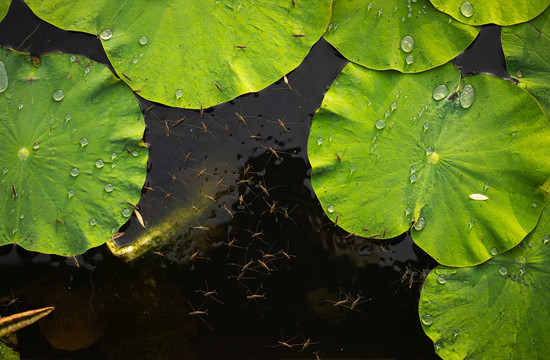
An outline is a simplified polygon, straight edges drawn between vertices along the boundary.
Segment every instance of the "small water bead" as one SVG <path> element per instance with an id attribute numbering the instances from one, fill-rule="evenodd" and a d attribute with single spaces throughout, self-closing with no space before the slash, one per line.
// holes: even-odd
<path id="1" fill-rule="evenodd" d="M 3 175 L 4 175 L 10 170 L 6 167 L 4 167 L 2 171 L 3 171 Z"/>
<path id="2" fill-rule="evenodd" d="M 132 212 L 133 211 L 128 208 L 125 208 L 124 210 L 123 208 L 122 215 L 127 218 L 131 216 Z"/>
<path id="3" fill-rule="evenodd" d="M 500 275 L 505 276 L 508 274 L 508 268 L 504 266 L 500 267 L 498 271 Z"/>
<path id="4" fill-rule="evenodd" d="M 385 129 L 386 124 L 384 120 L 381 119 L 376 121 L 375 126 L 377 129 L 382 130 L 384 127 Z"/>
<path id="5" fill-rule="evenodd" d="M 488 191 L 487 190 L 489 187 L 489 183 L 485 183 L 484 186 L 484 191 Z"/>
<path id="6" fill-rule="evenodd" d="M 414 57 L 412 55 L 408 55 L 405 59 L 407 64 L 410 65 L 414 63 Z"/>
<path id="7" fill-rule="evenodd" d="M 79 169 L 75 167 L 70 170 L 70 175 L 74 177 L 77 177 L 79 174 Z"/>
<path id="8" fill-rule="evenodd" d="M 135 150 L 131 152 L 132 156 L 137 157 L 139 155 L 138 151 Z"/>
<path id="9" fill-rule="evenodd" d="M 424 314 L 421 318 L 422 323 L 427 326 L 429 326 L 433 324 L 433 316 L 429 314 Z"/>
<path id="10" fill-rule="evenodd" d="M 469 229 L 471 229 L 475 224 L 476 223 L 472 220 L 470 220 L 469 223 Z"/>
<path id="11" fill-rule="evenodd" d="M 448 95 L 448 89 L 446 85 L 442 84 L 440 84 L 434 88 L 432 95 L 434 100 L 438 101 L 444 98 Z"/>
<path id="12" fill-rule="evenodd" d="M 370 10 L 372 7 L 373 5 L 374 4 L 370 3 L 367 5 L 367 9 Z"/>
<path id="13" fill-rule="evenodd" d="M 317 145 L 321 146 L 319 145 L 323 144 L 324 140 L 322 137 L 321 137 L 320 136 L 317 140 Z"/>
<path id="14" fill-rule="evenodd" d="M 414 229 L 418 231 L 422 231 L 425 226 L 426 222 L 424 218 L 422 217 L 420 217 L 416 222 L 414 225 Z"/>
<path id="15" fill-rule="evenodd" d="M 76 126 L 73 126 L 72 131 L 73 134 L 76 130 Z"/>
<path id="16" fill-rule="evenodd" d="M 423 127 L 424 129 L 424 131 L 428 130 L 430 126 L 428 122 L 424 123 Z"/>
<path id="17" fill-rule="evenodd" d="M 406 17 L 403 17 L 401 19 L 403 23 L 406 19 Z"/>
<path id="18" fill-rule="evenodd" d="M 327 207 L 327 211 L 332 214 L 333 213 L 335 209 L 334 205 L 330 205 Z"/>
<path id="19" fill-rule="evenodd" d="M 468 18 L 472 17 L 474 9 L 471 3 L 467 1 L 466 1 L 462 3 L 460 7 L 460 11 L 462 14 L 464 16 Z"/>
<path id="20" fill-rule="evenodd" d="M 76 56 L 75 55 L 71 55 L 70 57 L 70 61 L 73 62 L 76 60 Z"/>
<path id="21" fill-rule="evenodd" d="M 72 115 L 68 113 L 65 115 L 65 122 L 67 122 L 71 120 L 72 119 Z"/>
<path id="22" fill-rule="evenodd" d="M 63 90 L 61 89 L 57 89 L 53 92 L 52 96 L 54 100 L 58 102 L 63 100 L 65 95 Z"/>
<path id="23" fill-rule="evenodd" d="M 104 167 L 104 163 L 103 160 L 99 159 L 97 161 L 96 159 L 95 166 L 98 168 L 102 168 Z"/>
<path id="24" fill-rule="evenodd" d="M 527 258 L 524 256 L 519 256 L 515 258 L 514 263 L 517 267 L 523 267 L 526 263 L 527 265 Z"/>
<path id="25" fill-rule="evenodd" d="M 406 207 L 405 210 L 405 215 L 407 215 L 407 216 L 411 214 L 412 213 L 412 209 L 410 207 Z"/>
<path id="26" fill-rule="evenodd" d="M 24 214 L 22 214 L 18 217 L 20 217 L 20 219 L 24 219 Z"/>
<path id="27" fill-rule="evenodd" d="M 39 143 L 38 141 L 33 144 L 33 148 L 34 150 L 38 150 L 39 148 Z"/>
<path id="28" fill-rule="evenodd" d="M 533 208 L 536 208 L 538 206 L 537 202 L 533 202 L 532 205 Z"/>
<path id="29" fill-rule="evenodd" d="M 351 174 L 355 172 L 356 171 L 356 167 L 355 165 L 351 165 L 350 168 L 350 172 Z"/>
<path id="30" fill-rule="evenodd" d="M 107 28 L 100 31 L 99 36 L 102 40 L 107 40 L 111 39 L 111 38 L 113 34 L 111 29 Z"/>
<path id="31" fill-rule="evenodd" d="M 92 70 L 88 67 L 86 67 L 84 70 L 85 74 L 87 74 Z"/>
<path id="32" fill-rule="evenodd" d="M 84 137 L 80 139 L 81 148 L 82 147 L 83 147 L 87 145 L 88 145 L 89 142 L 87 138 Z"/>
<path id="33" fill-rule="evenodd" d="M 378 12 L 378 16 L 382 15 L 383 11 L 383 9 L 379 9 Z"/>
<path id="34" fill-rule="evenodd" d="M 543 239 L 543 244 L 548 244 L 546 243 L 550 242 L 550 235 L 546 234 L 548 235 L 544 235 L 542 239 Z"/>
<path id="35" fill-rule="evenodd" d="M 412 51 L 414 47 L 414 40 L 411 36 L 407 35 L 401 39 L 401 48 L 403 51 L 408 53 Z"/>
<path id="36" fill-rule="evenodd" d="M 114 151 L 111 155 L 111 159 L 113 160 L 113 159 L 117 158 L 117 155 Z"/>
<path id="37" fill-rule="evenodd" d="M 396 102 L 394 102 L 390 105 L 391 111 L 395 111 L 397 107 L 398 106 Z"/>
<path id="38" fill-rule="evenodd" d="M 444 284 L 448 281 L 447 280 L 444 274 L 438 276 L 437 281 L 440 284 Z"/>
<path id="39" fill-rule="evenodd" d="M 386 119 L 388 117 L 392 114 L 391 113 L 389 110 L 386 110 L 384 114 Z"/>
<path id="40" fill-rule="evenodd" d="M 70 189 L 67 191 L 67 194 L 70 199 L 75 193 L 74 190 Z"/>
<path id="41" fill-rule="evenodd" d="M 410 173 L 413 174 L 415 173 L 417 169 L 416 166 L 412 166 L 410 169 Z"/>
<path id="42" fill-rule="evenodd" d="M 427 147 L 426 150 L 426 155 L 429 155 L 433 153 L 434 151 L 432 147 Z"/>
<path id="43" fill-rule="evenodd" d="M 181 99 L 179 98 L 183 97 L 183 91 L 181 89 L 177 89 L 175 92 L 175 96 L 177 99 Z"/>
<path id="44" fill-rule="evenodd" d="M 331 134 L 329 137 L 329 142 L 332 142 L 334 138 L 334 135 Z"/>
<path id="45" fill-rule="evenodd" d="M 138 40 L 139 44 L 141 45 L 145 45 L 148 43 L 148 39 L 147 36 L 141 36 Z"/>
<path id="46" fill-rule="evenodd" d="M 117 166 L 116 162 L 112 162 L 111 167 L 112 165 L 112 169 L 113 168 Z"/>
<path id="47" fill-rule="evenodd" d="M 522 78 L 523 76 L 523 74 L 519 69 L 516 73 L 516 77 L 518 78 Z"/>
<path id="48" fill-rule="evenodd" d="M 19 111 L 20 110 L 25 106 L 23 104 L 19 104 L 18 107 Z"/>
<path id="49" fill-rule="evenodd" d="M 8 85 L 8 79 L 7 70 L 3 61 L 0 60 L 0 93 L 2 93 L 7 89 Z"/>
<path id="50" fill-rule="evenodd" d="M 466 84 L 460 95 L 460 103 L 463 108 L 467 108 L 471 107 L 475 99 L 475 92 L 473 86 L 469 84 Z"/>
<path id="51" fill-rule="evenodd" d="M 13 227 L 12 229 L 12 233 L 14 234 L 18 231 L 17 227 Z"/>
<path id="52" fill-rule="evenodd" d="M 490 251 L 490 253 L 492 256 L 496 256 L 498 254 L 498 250 L 496 248 L 492 248 Z"/>
<path id="53" fill-rule="evenodd" d="M 113 191 L 114 190 L 114 186 L 111 184 L 109 183 L 104 186 L 104 188 L 105 192 L 109 193 Z"/>
<path id="54" fill-rule="evenodd" d="M 417 175 L 413 173 L 413 174 L 410 175 L 409 179 L 411 183 L 412 183 L 416 182 L 417 178 Z"/>
<path id="55" fill-rule="evenodd" d="M 89 221 L 89 223 L 91 226 L 95 226 L 97 223 L 97 219 L 95 218 L 91 218 Z"/>

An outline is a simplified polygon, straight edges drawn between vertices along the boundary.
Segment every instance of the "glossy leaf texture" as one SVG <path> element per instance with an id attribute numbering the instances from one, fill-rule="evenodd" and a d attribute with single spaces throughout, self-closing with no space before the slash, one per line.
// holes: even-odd
<path id="1" fill-rule="evenodd" d="M 506 60 L 506 64 L 509 74 L 518 80 L 518 85 L 525 89 L 537 99 L 548 117 L 550 112 L 550 7 L 540 15 L 528 23 L 524 23 L 509 27 L 502 27 L 502 44 Z"/>
<path id="2" fill-rule="evenodd" d="M 471 44 L 479 32 L 479 28 L 463 24 L 436 10 L 428 0 L 420 0 L 404 2 L 377 0 L 370 1 L 354 0 L 350 1 L 336 0 L 333 6 L 333 13 L 330 24 L 324 37 L 347 58 L 356 63 L 372 69 L 382 70 L 395 69 L 404 72 L 420 72 L 446 63 L 463 51 Z"/>
<path id="3" fill-rule="evenodd" d="M 414 241 L 441 264 L 459 266 L 478 264 L 517 245 L 535 226 L 548 195 L 550 132 L 547 119 L 535 100 L 525 91 L 510 82 L 487 75 L 472 76 L 462 79 L 452 63 L 420 74 L 403 74 L 393 71 L 374 71 L 349 63 L 329 89 L 319 111 L 315 114 L 308 142 L 308 154 L 312 167 L 312 185 L 325 211 L 331 219 L 347 231 L 366 237 L 387 238 L 397 236 L 411 227 Z"/>
<path id="4" fill-rule="evenodd" d="M 2 49 L 0 53 L 0 79 L 5 79 L 6 87 L 0 95 L 0 123 L 3 130 L 0 134 L 0 210 L 2 217 L 0 224 L 0 244 L 16 243 L 29 250 L 68 256 L 85 252 L 89 248 L 102 244 L 126 221 L 132 208 L 126 201 L 137 203 L 145 177 L 148 151 L 140 145 L 145 125 L 135 96 L 123 82 L 114 77 L 108 68 L 84 57 L 66 54 L 49 55 L 41 58 L 41 64 L 25 55 Z"/>
<path id="5" fill-rule="evenodd" d="M 208 1 L 198 0 L 154 1 L 121 1 L 103 0 L 92 2 L 81 0 L 68 2 L 60 0 L 50 1 L 26 0 L 31 9 L 41 18 L 63 29 L 88 32 L 99 36 L 109 59 L 122 80 L 146 99 L 168 105 L 189 108 L 206 108 L 232 99 L 242 94 L 258 91 L 277 80 L 298 66 L 326 29 L 331 15 L 331 0 L 270 2 L 259 0 L 226 0 Z"/>
<path id="6" fill-rule="evenodd" d="M 547 320 L 550 316 L 550 308 L 548 304 L 548 290 L 550 286 L 550 211 L 547 207 L 543 212 L 539 223 L 533 232 L 529 234 L 519 246 L 478 266 L 461 268 L 436 267 L 427 277 L 423 286 L 419 306 L 419 317 L 425 332 L 434 341 L 437 354 L 446 360 L 455 359 L 546 359 L 550 350 L 550 324 Z"/>
<path id="7" fill-rule="evenodd" d="M 544 11 L 550 3 L 548 0 L 470 0 L 466 1 L 462 0 L 430 0 L 433 5 L 439 10 L 451 16 L 455 19 L 463 23 L 473 25 L 483 25 L 492 23 L 500 25 L 512 25 L 528 21 L 536 17 Z"/>

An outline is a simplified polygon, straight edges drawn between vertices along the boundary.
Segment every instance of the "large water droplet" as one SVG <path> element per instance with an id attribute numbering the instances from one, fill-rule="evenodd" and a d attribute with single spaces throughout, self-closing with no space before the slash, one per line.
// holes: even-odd
<path id="1" fill-rule="evenodd" d="M 508 274 L 508 268 L 504 266 L 500 267 L 498 271 L 500 275 L 504 276 Z"/>
<path id="2" fill-rule="evenodd" d="M 318 137 L 317 142 L 318 146 L 319 145 L 323 144 L 324 140 L 322 137 Z"/>
<path id="3" fill-rule="evenodd" d="M 438 276 L 437 280 L 439 284 L 444 284 L 448 281 L 447 280 L 444 274 Z"/>
<path id="4" fill-rule="evenodd" d="M 496 256 L 498 254 L 498 250 L 496 248 L 492 248 L 490 251 L 490 253 L 492 256 Z"/>
<path id="5" fill-rule="evenodd" d="M 104 163 L 103 160 L 99 159 L 97 161 L 96 159 L 95 166 L 98 168 L 102 168 L 104 167 Z"/>
<path id="6" fill-rule="evenodd" d="M 412 55 L 408 55 L 405 59 L 407 64 L 409 65 L 413 64 L 415 59 L 414 58 Z"/>
<path id="7" fill-rule="evenodd" d="M 104 190 L 108 193 L 112 192 L 114 190 L 114 186 L 111 184 L 109 183 L 104 186 Z"/>
<path id="8" fill-rule="evenodd" d="M 79 174 L 79 169 L 75 167 L 70 170 L 70 175 L 74 177 L 77 177 Z"/>
<path id="9" fill-rule="evenodd" d="M 420 231 L 424 229 L 426 223 L 424 218 L 422 217 L 418 219 L 414 225 L 414 229 L 418 231 Z"/>
<path id="10" fill-rule="evenodd" d="M 470 18 L 473 14 L 474 9 L 471 3 L 467 1 L 466 1 L 462 3 L 460 7 L 460 10 L 463 16 Z"/>
<path id="11" fill-rule="evenodd" d="M 446 97 L 448 94 L 448 89 L 446 85 L 442 84 L 435 87 L 432 94 L 433 98 L 437 101 L 442 99 Z"/>
<path id="12" fill-rule="evenodd" d="M 91 226 L 95 226 L 97 223 L 97 219 L 95 218 L 91 218 L 89 221 L 89 223 Z"/>
<path id="13" fill-rule="evenodd" d="M 135 150 L 131 152 L 132 156 L 137 157 L 139 154 L 137 150 Z"/>
<path id="14" fill-rule="evenodd" d="M 416 182 L 417 178 L 417 175 L 413 173 L 413 174 L 410 175 L 409 179 L 411 183 L 412 183 Z"/>
<path id="15" fill-rule="evenodd" d="M 132 212 L 133 211 L 128 208 L 125 208 L 124 210 L 123 208 L 122 215 L 127 218 L 131 216 Z"/>
<path id="16" fill-rule="evenodd" d="M 75 193 L 74 190 L 70 189 L 67 191 L 67 194 L 70 199 Z"/>
<path id="17" fill-rule="evenodd" d="M 473 103 L 475 99 L 475 92 L 473 86 L 469 84 L 467 84 L 463 89 L 460 95 L 460 103 L 463 108 L 469 108 Z"/>
<path id="18" fill-rule="evenodd" d="M 5 65 L 3 61 L 0 61 L 0 93 L 4 92 L 7 89 L 8 85 L 8 78 L 7 71 Z"/>
<path id="19" fill-rule="evenodd" d="M 54 100 L 59 102 L 59 101 L 63 100 L 65 95 L 63 90 L 61 89 L 57 89 L 53 92 L 52 96 Z"/>
<path id="20" fill-rule="evenodd" d="M 82 137 L 80 141 L 81 147 L 82 147 L 86 146 L 89 143 L 87 138 L 83 137 L 83 139 Z"/>
<path id="21" fill-rule="evenodd" d="M 414 40 L 411 36 L 407 35 L 401 39 L 401 48 L 404 52 L 408 52 L 407 53 L 412 51 L 414 47 Z"/>
<path id="22" fill-rule="evenodd" d="M 421 318 L 421 320 L 424 325 L 429 326 L 433 324 L 433 319 L 432 315 L 428 314 L 424 314 Z"/>
<path id="23" fill-rule="evenodd" d="M 109 40 L 112 36 L 113 34 L 111 29 L 107 28 L 104 29 L 99 32 L 99 37 L 103 40 Z"/>
<path id="24" fill-rule="evenodd" d="M 148 39 L 147 36 L 141 36 L 138 40 L 139 44 L 141 45 L 145 45 L 148 43 Z"/>
<path id="25" fill-rule="evenodd" d="M 380 130 L 384 128 L 386 125 L 385 121 L 381 119 L 379 120 L 377 120 L 375 124 L 375 127 Z"/>
<path id="26" fill-rule="evenodd" d="M 391 111 L 395 111 L 397 107 L 398 106 L 396 102 L 394 102 L 390 105 Z"/>
<path id="27" fill-rule="evenodd" d="M 426 150 L 426 155 L 429 155 L 433 153 L 434 151 L 432 147 L 427 147 Z"/>
<path id="28" fill-rule="evenodd" d="M 327 211 L 332 214 L 333 213 L 335 209 L 334 205 L 330 205 L 327 207 Z"/>
<path id="29" fill-rule="evenodd" d="M 177 89 L 175 92 L 175 96 L 178 100 L 179 99 L 183 96 L 183 91 L 181 89 Z"/>

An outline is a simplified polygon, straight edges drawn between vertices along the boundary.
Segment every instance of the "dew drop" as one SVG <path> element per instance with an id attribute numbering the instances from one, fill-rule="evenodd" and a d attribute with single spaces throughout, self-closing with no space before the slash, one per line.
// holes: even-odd
<path id="1" fill-rule="evenodd" d="M 413 173 L 413 174 L 410 175 L 409 179 L 411 183 L 413 183 L 417 181 L 417 175 Z"/>
<path id="2" fill-rule="evenodd" d="M 68 113 L 65 115 L 65 122 L 67 122 L 71 120 L 72 119 L 72 115 Z"/>
<path id="3" fill-rule="evenodd" d="M 135 56 L 132 60 L 132 64 L 133 62 L 134 64 L 138 62 L 140 60 L 136 57 Z"/>
<path id="4" fill-rule="evenodd" d="M 79 169 L 75 167 L 70 170 L 70 175 L 74 177 L 77 177 L 79 174 Z"/>
<path id="5" fill-rule="evenodd" d="M 38 150 L 39 148 L 39 143 L 38 141 L 33 144 L 33 148 L 34 150 Z"/>
<path id="6" fill-rule="evenodd" d="M 500 275 L 505 276 L 508 274 L 508 268 L 504 266 L 500 267 L 498 271 Z"/>
<path id="7" fill-rule="evenodd" d="M 117 156 L 117 155 L 114 151 L 111 155 L 111 158 L 112 160 L 116 158 Z"/>
<path id="8" fill-rule="evenodd" d="M 74 190 L 70 189 L 67 191 L 67 194 L 70 199 L 75 193 Z"/>
<path id="9" fill-rule="evenodd" d="M 107 28 L 104 29 L 99 32 L 99 37 L 103 40 L 107 40 L 111 39 L 111 38 L 113 34 L 111 29 Z"/>
<path id="10" fill-rule="evenodd" d="M 379 9 L 378 12 L 378 16 L 382 15 L 383 11 L 383 9 Z"/>
<path id="11" fill-rule="evenodd" d="M 374 4 L 370 3 L 367 5 L 367 9 L 370 10 L 372 7 L 373 5 Z"/>
<path id="12" fill-rule="evenodd" d="M 410 207 L 406 207 L 405 210 L 405 215 L 410 215 L 412 213 L 412 209 Z"/>
<path id="13" fill-rule="evenodd" d="M 496 256 L 498 254 L 498 250 L 496 248 L 492 248 L 490 251 L 490 253 L 492 256 Z"/>
<path id="14" fill-rule="evenodd" d="M 410 173 L 413 174 L 415 173 L 417 169 L 416 166 L 412 166 L 410 169 Z"/>
<path id="15" fill-rule="evenodd" d="M 89 144 L 87 143 L 89 143 L 87 138 L 84 137 L 80 139 L 81 148 L 82 147 L 83 147 L 87 145 Z"/>
<path id="16" fill-rule="evenodd" d="M 97 223 L 97 219 L 95 218 L 91 218 L 89 221 L 89 223 L 91 226 L 95 226 Z"/>
<path id="17" fill-rule="evenodd" d="M 334 135 L 331 134 L 329 137 L 329 142 L 332 142 L 334 138 Z"/>
<path id="18" fill-rule="evenodd" d="M 52 96 L 54 100 L 59 102 L 59 101 L 63 100 L 65 95 L 63 90 L 61 89 L 57 89 L 53 92 Z"/>
<path id="19" fill-rule="evenodd" d="M 137 150 L 135 150 L 131 152 L 132 156 L 137 157 L 139 154 Z"/>
<path id="20" fill-rule="evenodd" d="M 548 235 L 544 235 L 543 238 L 543 244 L 548 244 L 546 243 L 550 242 L 550 235 L 546 234 Z"/>
<path id="21" fill-rule="evenodd" d="M 421 320 L 424 325 L 429 326 L 433 324 L 433 319 L 432 315 L 428 314 L 424 314 L 421 318 Z"/>
<path id="22" fill-rule="evenodd" d="M 533 208 L 536 208 L 538 206 L 537 202 L 533 202 L 532 205 Z"/>
<path id="23" fill-rule="evenodd" d="M 92 70 L 88 67 L 86 67 L 84 70 L 85 74 L 87 74 Z"/>
<path id="24" fill-rule="evenodd" d="M 484 191 L 488 191 L 487 190 L 489 187 L 489 183 L 485 183 L 484 186 Z"/>
<path id="25" fill-rule="evenodd" d="M 148 43 L 148 39 L 147 36 L 143 36 L 139 37 L 138 41 L 140 45 L 146 45 Z"/>
<path id="26" fill-rule="evenodd" d="M 385 121 L 381 119 L 379 120 L 377 120 L 375 124 L 375 127 L 380 130 L 384 128 L 386 125 Z"/>
<path id="27" fill-rule="evenodd" d="M 181 89 L 177 89 L 175 92 L 175 95 L 176 99 L 181 99 L 179 98 L 183 97 L 183 91 Z"/>
<path id="28" fill-rule="evenodd" d="M 96 159 L 95 166 L 98 168 L 102 168 L 104 167 L 104 163 L 103 160 L 99 159 L 97 161 Z"/>
<path id="29" fill-rule="evenodd" d="M 18 217 L 20 217 L 20 219 L 24 219 L 24 214 L 22 214 Z"/>
<path id="30" fill-rule="evenodd" d="M 433 153 L 434 151 L 432 147 L 427 147 L 426 150 L 426 155 L 429 155 Z"/>
<path id="31" fill-rule="evenodd" d="M 424 129 L 424 131 L 428 130 L 430 126 L 428 122 L 424 123 L 423 127 Z"/>
<path id="32" fill-rule="evenodd" d="M 330 205 L 327 207 L 327 211 L 332 214 L 333 213 L 335 209 L 334 205 Z"/>
<path id="33" fill-rule="evenodd" d="M 519 69 L 516 73 L 516 77 L 518 78 L 522 78 L 523 76 L 523 74 Z"/>
<path id="34" fill-rule="evenodd" d="M 19 104 L 18 107 L 19 111 L 20 110 L 25 106 L 23 104 Z"/>
<path id="35" fill-rule="evenodd" d="M 317 145 L 321 146 L 319 145 L 323 144 L 324 140 L 322 137 L 321 137 L 320 136 L 317 140 Z"/>
<path id="36" fill-rule="evenodd" d="M 0 93 L 4 92 L 7 89 L 8 85 L 8 77 L 7 70 L 3 61 L 0 60 Z"/>
<path id="37" fill-rule="evenodd" d="M 471 229 L 475 224 L 476 223 L 472 220 L 470 220 L 469 223 L 469 229 Z"/>
<path id="38" fill-rule="evenodd" d="M 444 284 L 448 281 L 447 280 L 444 274 L 438 276 L 437 280 L 439 284 Z"/>
<path id="39" fill-rule="evenodd" d="M 463 108 L 467 108 L 471 107 L 475 99 L 475 92 L 473 86 L 469 84 L 466 84 L 460 95 L 460 103 Z"/>
<path id="40" fill-rule="evenodd" d="M 413 64 L 414 62 L 414 57 L 412 55 L 408 55 L 405 60 L 407 61 L 405 62 L 409 65 Z"/>
<path id="41" fill-rule="evenodd" d="M 112 164 L 112 168 L 113 168 L 117 166 L 116 162 L 112 162 L 111 166 Z"/>
<path id="42" fill-rule="evenodd" d="M 4 167 L 2 171 L 3 171 L 3 175 L 4 175 L 10 170 L 6 167 Z"/>
<path id="43" fill-rule="evenodd" d="M 414 225 L 414 229 L 418 231 L 420 231 L 424 229 L 426 223 L 424 218 L 422 217 L 418 219 Z"/>
<path id="44" fill-rule="evenodd" d="M 412 51 L 414 47 L 414 40 L 412 36 L 406 35 L 401 40 L 401 48 L 403 51 L 408 53 Z"/>
<path id="45" fill-rule="evenodd" d="M 70 61 L 73 62 L 76 60 L 76 56 L 75 55 L 71 55 L 70 57 Z"/>
<path id="46" fill-rule="evenodd" d="M 474 9 L 471 3 L 467 1 L 466 1 L 462 3 L 460 7 L 460 10 L 463 16 L 470 18 L 473 14 Z"/>
<path id="47" fill-rule="evenodd" d="M 384 114 L 386 119 L 388 117 L 392 114 L 391 113 L 389 110 L 386 110 Z"/>
<path id="48" fill-rule="evenodd" d="M 351 165 L 350 168 L 350 174 L 352 174 L 356 171 L 356 167 L 355 165 Z"/>
<path id="49" fill-rule="evenodd" d="M 434 88 L 432 95 L 434 100 L 438 101 L 444 98 L 448 95 L 448 89 L 446 85 L 442 84 L 440 84 Z"/>
<path id="50" fill-rule="evenodd" d="M 397 103 L 395 102 L 394 102 L 390 105 L 391 111 L 395 111 L 397 107 Z"/>
<path id="51" fill-rule="evenodd" d="M 129 208 L 125 208 L 124 210 L 123 208 L 122 215 L 127 218 L 131 216 L 132 212 Z"/>
<path id="52" fill-rule="evenodd" d="M 114 190 L 114 186 L 111 184 L 109 183 L 104 186 L 104 188 L 105 192 L 109 193 L 113 191 Z"/>
<path id="53" fill-rule="evenodd" d="M 454 329 L 453 331 L 453 335 L 454 337 L 458 336 L 460 332 L 459 329 Z"/>
<path id="54" fill-rule="evenodd" d="M 18 231 L 17 227 L 13 227 L 12 229 L 12 233 L 14 234 Z"/>

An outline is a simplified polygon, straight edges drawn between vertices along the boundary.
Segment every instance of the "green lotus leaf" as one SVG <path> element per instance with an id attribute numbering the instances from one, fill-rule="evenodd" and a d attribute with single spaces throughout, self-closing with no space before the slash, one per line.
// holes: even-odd
<path id="1" fill-rule="evenodd" d="M 139 147 L 144 126 L 135 96 L 123 82 L 114 77 L 108 68 L 82 56 L 57 54 L 41 58 L 41 64 L 36 67 L 28 56 L 1 48 L 0 53 L 0 94 L 1 115 L 0 150 L 2 157 L 0 161 L 0 210 L 2 217 L 0 224 L 0 244 L 16 243 L 29 250 L 64 255 L 79 254 L 106 241 L 132 213 L 132 207 L 125 202 L 137 203 L 146 173 L 147 149 Z"/>
<path id="2" fill-rule="evenodd" d="M 550 286 L 550 220 L 550 211 L 548 207 L 543 212 L 539 223 L 533 232 L 528 235 L 519 246 L 478 266 L 461 268 L 436 267 L 427 277 L 423 286 L 419 306 L 419 315 L 425 332 L 434 341 L 436 352 L 444 359 L 546 359 L 550 350 L 550 331 L 548 297 Z"/>
<path id="3" fill-rule="evenodd" d="M 519 80 L 519 85 L 532 94 L 539 102 L 545 111 L 547 116 L 550 114 L 550 73 L 548 70 L 550 66 L 550 7 L 536 18 L 528 23 L 519 24 L 514 26 L 502 28 L 502 44 L 506 60 L 506 65 L 510 74 Z"/>
<path id="4" fill-rule="evenodd" d="M 517 245 L 535 226 L 549 192 L 550 160 L 547 153 L 550 146 L 548 121 L 537 102 L 527 92 L 510 82 L 487 75 L 472 76 L 462 79 L 452 64 L 417 74 L 403 74 L 393 71 L 374 71 L 349 63 L 331 86 L 314 118 L 308 142 L 308 155 L 313 168 L 311 178 L 313 187 L 323 207 L 331 219 L 347 231 L 363 236 L 385 238 L 397 236 L 411 227 L 413 240 L 441 264 L 459 266 L 478 264 Z"/>
<path id="5" fill-rule="evenodd" d="M 52 1 L 26 0 L 31 9 L 41 18 L 63 29 L 88 32 L 99 36 L 112 65 L 124 81 L 144 98 L 172 106 L 192 108 L 207 107 L 230 100 L 242 94 L 261 90 L 298 66 L 326 29 L 331 15 L 332 0 L 268 2 L 257 0 L 223 0 L 211 1 L 195 0 L 157 1 L 122 1 L 102 0 L 91 2 L 83 0 L 71 1 L 56 0 Z"/>
<path id="6" fill-rule="evenodd" d="M 471 0 L 467 1 L 461 0 L 430 0 L 434 7 L 451 16 L 457 20 L 466 24 L 475 25 L 482 25 L 492 23 L 500 25 L 512 25 L 528 21 L 536 17 L 546 9 L 550 3 L 548 0 Z"/>
<path id="7" fill-rule="evenodd" d="M 11 3 L 11 0 L 0 0 L 0 21 L 4 18 L 8 11 L 9 7 Z"/>
<path id="8" fill-rule="evenodd" d="M 324 37 L 346 57 L 355 63 L 377 70 L 395 69 L 404 72 L 419 72 L 441 65 L 451 60 L 470 45 L 479 32 L 479 28 L 463 24 L 438 11 L 426 0 L 409 1 L 407 6 L 400 2 L 390 2 L 383 0 L 366 1 L 358 0 L 346 1 L 338 0 L 334 2 L 331 23 Z"/>

